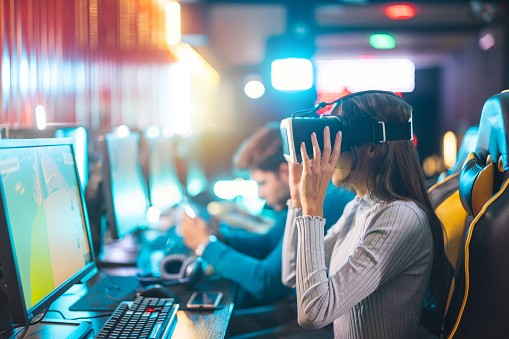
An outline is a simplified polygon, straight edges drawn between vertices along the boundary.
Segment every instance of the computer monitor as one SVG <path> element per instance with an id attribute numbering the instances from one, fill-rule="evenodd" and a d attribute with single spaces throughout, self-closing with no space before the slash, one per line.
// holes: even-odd
<path id="1" fill-rule="evenodd" d="M 18 324 L 27 323 L 77 282 L 96 270 L 84 198 L 78 179 L 76 164 L 71 139 L 0 140 L 0 171 L 1 175 L 0 188 L 1 197 L 0 206 L 0 257 L 3 280 L 2 292 L 7 295 L 12 322 Z"/>
<path id="2" fill-rule="evenodd" d="M 157 207 L 161 212 L 181 202 L 183 196 L 182 189 L 182 185 L 177 176 L 175 169 L 175 139 L 168 137 L 148 137 L 146 140 L 148 151 L 148 181 L 150 202 L 151 206 Z"/>
<path id="3" fill-rule="evenodd" d="M 147 187 L 144 174 L 140 162 L 140 156 L 141 152 L 140 143 L 140 135 L 136 132 L 131 132 L 128 136 L 122 137 L 112 133 L 106 134 L 101 142 L 103 161 L 102 165 L 103 171 L 103 185 L 106 209 L 107 225 L 113 239 L 119 239 L 137 230 L 141 226 L 146 226 L 146 214 L 149 207 L 149 201 Z"/>
<path id="4" fill-rule="evenodd" d="M 57 129 L 55 132 L 55 138 L 65 138 L 67 137 L 72 138 L 73 142 L 76 164 L 82 189 L 84 190 L 88 182 L 88 139 L 87 130 L 83 127 L 78 127 L 74 128 L 67 128 Z"/>

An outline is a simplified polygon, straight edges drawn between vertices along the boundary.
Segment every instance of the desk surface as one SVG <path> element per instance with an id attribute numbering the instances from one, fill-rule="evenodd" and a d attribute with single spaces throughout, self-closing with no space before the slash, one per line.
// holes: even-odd
<path id="1" fill-rule="evenodd" d="M 171 338 L 224 338 L 227 332 L 229 320 L 233 310 L 236 290 L 236 286 L 227 280 L 210 279 L 200 282 L 196 285 L 196 289 L 204 291 L 211 290 L 219 290 L 223 292 L 224 296 L 221 303 L 223 307 L 219 309 L 211 311 L 192 310 L 186 310 L 185 305 L 193 291 L 181 286 L 171 287 L 171 291 L 180 298 L 180 303 L 184 309 L 180 309 L 177 313 L 177 323 Z M 53 303 L 50 310 L 57 310 L 63 313 L 66 318 L 71 319 L 75 319 L 81 317 L 85 318 L 110 313 L 109 312 L 70 311 L 69 307 L 88 291 L 87 285 L 92 284 L 94 279 L 91 279 L 91 283 L 76 285 L 72 287 L 69 291 Z M 92 323 L 94 334 L 90 333 L 89 338 L 93 338 L 99 331 L 108 318 L 108 316 L 103 317 L 83 319 Z M 58 313 L 49 311 L 45 318 L 46 320 L 54 319 L 61 320 L 62 316 Z M 130 270 L 124 269 L 120 272 L 124 274 Z M 117 275 L 120 271 L 109 272 Z M 37 337 L 29 336 L 25 338 L 35 338 Z"/>

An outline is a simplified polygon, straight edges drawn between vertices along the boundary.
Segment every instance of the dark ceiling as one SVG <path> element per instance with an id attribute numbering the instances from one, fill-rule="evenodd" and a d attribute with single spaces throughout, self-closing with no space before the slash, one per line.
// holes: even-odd
<path id="1" fill-rule="evenodd" d="M 347 1 L 305 1 L 301 0 L 273 1 L 264 0 L 250 1 L 217 0 L 187 1 L 181 0 L 183 40 L 191 45 L 219 70 L 254 66 L 263 62 L 267 54 L 267 42 L 270 37 L 281 36 L 311 41 L 315 48 L 313 56 L 314 60 L 329 59 L 356 58 L 363 55 L 369 55 L 380 58 L 408 58 L 413 61 L 417 69 L 437 66 L 450 54 L 481 36 L 494 23 L 503 19 L 507 12 L 506 2 L 460 1 L 418 1 L 406 2 L 415 8 L 416 13 L 414 18 L 403 20 L 392 20 L 385 15 L 385 6 L 399 2 L 353 0 Z M 390 33 L 396 39 L 396 48 L 387 50 L 377 50 L 369 45 L 369 36 L 374 33 Z"/>

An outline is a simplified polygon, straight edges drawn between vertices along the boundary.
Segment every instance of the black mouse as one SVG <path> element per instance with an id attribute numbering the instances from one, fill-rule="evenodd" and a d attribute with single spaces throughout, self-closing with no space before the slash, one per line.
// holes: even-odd
<path id="1" fill-rule="evenodd" d="M 138 293 L 139 296 L 157 298 L 175 298 L 175 296 L 164 287 L 162 285 L 156 284 L 148 286 L 143 290 L 139 292 Z"/>

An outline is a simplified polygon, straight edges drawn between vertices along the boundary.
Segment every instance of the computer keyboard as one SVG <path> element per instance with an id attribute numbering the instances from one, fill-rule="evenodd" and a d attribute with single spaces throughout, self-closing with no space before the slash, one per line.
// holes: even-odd
<path id="1" fill-rule="evenodd" d="M 122 302 L 110 317 L 96 337 L 102 339 L 106 338 L 125 339 L 131 338 L 152 339 L 162 339 L 169 338 L 177 321 L 176 314 L 179 305 L 174 303 L 174 298 L 155 298 L 138 296 L 133 302 Z"/>

